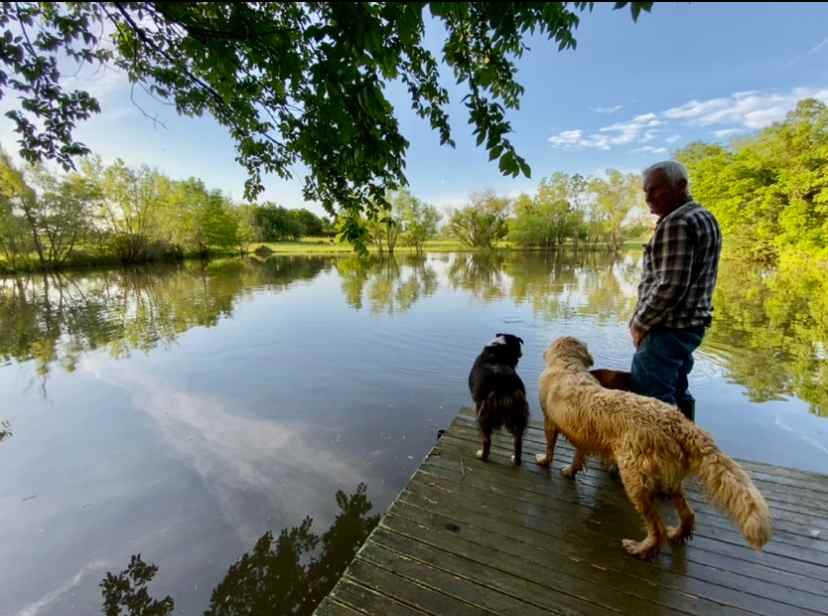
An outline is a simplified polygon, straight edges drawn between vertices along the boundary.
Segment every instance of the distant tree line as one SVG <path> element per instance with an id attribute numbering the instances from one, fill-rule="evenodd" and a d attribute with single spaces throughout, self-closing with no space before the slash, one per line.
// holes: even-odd
<path id="1" fill-rule="evenodd" d="M 618 250 L 627 238 L 642 236 L 648 225 L 640 178 L 635 174 L 625 174 L 611 169 L 602 177 L 588 177 L 578 174 L 555 173 L 541 181 L 534 194 L 522 194 L 513 200 L 499 196 L 490 191 L 473 194 L 467 205 L 453 212 L 444 233 L 474 247 L 490 248 L 500 241 L 507 240 L 515 246 L 554 250 L 565 247 L 594 249 L 600 246 L 612 250 Z"/>
<path id="2" fill-rule="evenodd" d="M 77 171 L 61 175 L 41 165 L 18 166 L 7 154 L 0 152 L 0 253 L 9 269 L 55 269 L 71 261 L 83 261 L 83 256 L 108 255 L 123 263 L 137 263 L 156 260 L 181 258 L 186 254 L 206 257 L 212 249 L 247 251 L 249 243 L 295 240 L 307 235 L 321 235 L 334 233 L 331 222 L 306 209 L 290 210 L 272 203 L 256 204 L 237 204 L 219 190 L 210 190 L 200 179 L 175 180 L 148 166 L 130 167 L 120 160 L 108 165 L 96 157 L 85 159 Z"/>

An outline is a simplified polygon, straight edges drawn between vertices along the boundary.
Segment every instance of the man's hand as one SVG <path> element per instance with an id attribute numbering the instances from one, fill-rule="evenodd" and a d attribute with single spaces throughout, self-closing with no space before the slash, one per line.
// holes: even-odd
<path id="1" fill-rule="evenodd" d="M 641 343 L 647 335 L 647 331 L 632 325 L 629 330 L 635 347 L 637 349 L 639 348 Z"/>

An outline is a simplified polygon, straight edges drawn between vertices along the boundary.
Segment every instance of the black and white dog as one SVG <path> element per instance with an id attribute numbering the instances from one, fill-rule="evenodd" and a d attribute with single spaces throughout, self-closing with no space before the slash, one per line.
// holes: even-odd
<path id="1" fill-rule="evenodd" d="M 475 409 L 482 440 L 482 449 L 477 451 L 477 457 L 484 461 L 488 460 L 491 444 L 491 435 L 493 431 L 505 426 L 513 436 L 514 450 L 512 460 L 515 465 L 521 464 L 522 440 L 529 419 L 529 408 L 526 398 L 525 386 L 515 370 L 521 354 L 522 339 L 510 334 L 498 333 L 494 339 L 485 346 L 475 361 L 469 375 L 469 388 L 475 404 Z"/>

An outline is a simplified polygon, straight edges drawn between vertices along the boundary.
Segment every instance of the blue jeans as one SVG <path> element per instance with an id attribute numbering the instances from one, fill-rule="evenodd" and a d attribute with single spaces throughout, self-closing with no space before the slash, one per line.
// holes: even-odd
<path id="1" fill-rule="evenodd" d="M 694 400 L 688 390 L 688 376 L 694 364 L 692 354 L 701 342 L 705 332 L 705 325 L 686 328 L 676 329 L 661 327 L 654 327 L 646 336 L 635 353 L 632 362 L 631 372 L 632 390 L 636 393 L 656 398 L 672 405 L 679 405 Z"/>

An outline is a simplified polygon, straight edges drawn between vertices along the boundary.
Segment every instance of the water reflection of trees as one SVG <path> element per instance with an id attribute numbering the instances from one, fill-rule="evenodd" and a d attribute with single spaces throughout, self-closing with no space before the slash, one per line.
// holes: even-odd
<path id="1" fill-rule="evenodd" d="M 133 350 L 147 351 L 172 342 L 182 333 L 195 326 L 215 326 L 221 318 L 230 316 L 239 298 L 254 289 L 264 287 L 281 291 L 296 280 L 310 279 L 332 265 L 329 258 L 280 258 L 263 262 L 231 260 L 176 266 L 112 270 L 78 274 L 53 273 L 0 279 L 0 358 L 5 361 L 34 361 L 38 376 L 47 377 L 52 365 L 59 364 L 69 371 L 74 370 L 80 357 L 88 352 L 104 348 L 114 357 L 125 357 Z"/>
<path id="2" fill-rule="evenodd" d="M 828 269 L 823 265 L 802 261 L 783 263 L 776 271 L 766 271 L 750 263 L 729 260 L 723 264 L 715 299 L 716 318 L 708 336 L 708 346 L 724 363 L 732 380 L 745 386 L 752 401 L 762 401 L 795 395 L 809 404 L 811 412 L 828 417 Z"/>
<path id="3" fill-rule="evenodd" d="M 505 297 L 508 292 L 507 282 L 503 269 L 506 258 L 505 253 L 488 251 L 479 253 L 458 253 L 452 260 L 449 266 L 447 276 L 449 286 L 454 289 L 462 289 L 485 301 L 494 301 Z"/>
<path id="4" fill-rule="evenodd" d="M 496 301 L 507 297 L 519 304 L 529 304 L 536 316 L 547 319 L 558 319 L 578 314 L 609 320 L 621 318 L 634 307 L 635 297 L 627 291 L 633 286 L 629 283 L 629 261 L 603 253 L 587 252 L 581 253 L 559 251 L 553 252 L 474 253 L 457 255 L 450 264 L 447 275 L 449 284 L 452 288 L 465 290 L 483 301 Z"/>
<path id="5" fill-rule="evenodd" d="M 449 256 L 386 258 L 275 257 L 263 262 L 231 260 L 180 266 L 7 278 L 0 281 L 0 361 L 32 361 L 43 380 L 55 364 L 72 371 L 83 354 L 101 348 L 118 358 L 136 350 L 145 351 L 168 344 L 192 326 L 212 326 L 231 315 L 238 299 L 258 288 L 281 290 L 300 280 L 307 280 L 335 267 L 346 303 L 357 310 L 366 306 L 375 314 L 399 315 L 436 291 L 441 283 L 490 303 L 509 298 L 517 304 L 528 305 L 539 319 L 583 317 L 624 324 L 633 310 L 640 266 L 637 252 L 618 257 L 595 252 L 577 253 L 558 252 L 462 253 Z M 794 394 L 809 403 L 814 413 L 828 415 L 828 272 L 824 267 L 807 262 L 787 263 L 772 271 L 759 270 L 752 264 L 728 260 L 723 262 L 715 301 L 717 317 L 704 345 L 756 402 Z"/>
<path id="6" fill-rule="evenodd" d="M 716 318 L 703 347 L 724 366 L 732 380 L 744 386 L 751 400 L 762 401 L 794 395 L 807 402 L 813 414 L 828 415 L 828 270 L 825 266 L 803 261 L 784 263 L 776 270 L 766 271 L 749 262 L 726 260 L 721 263 L 715 300 Z M 455 255 L 448 266 L 447 281 L 451 287 L 464 290 L 483 301 L 497 301 L 507 297 L 518 304 L 528 304 L 537 317 L 550 320 L 580 316 L 603 322 L 626 323 L 636 304 L 636 290 L 640 274 L 640 258 L 637 252 L 619 256 L 596 253 L 559 252 L 544 253 L 474 253 Z"/>
<path id="7" fill-rule="evenodd" d="M 371 256 L 366 258 L 353 257 L 336 260 L 336 268 L 341 280 L 342 291 L 348 304 L 359 311 L 367 301 L 372 314 L 393 314 L 407 311 L 420 299 L 433 295 L 438 287 L 438 277 L 436 271 L 430 266 L 426 257 L 422 256 L 388 257 Z"/>
<path id="8" fill-rule="evenodd" d="M 320 536 L 312 531 L 312 518 L 306 517 L 300 525 L 283 529 L 275 540 L 270 531 L 261 536 L 253 548 L 230 566 L 223 580 L 214 588 L 205 616 L 238 616 L 256 614 L 290 614 L 296 616 L 309 616 L 333 587 L 379 520 L 379 515 L 369 516 L 372 507 L 364 484 L 360 484 L 351 496 L 339 490 L 336 495 L 339 512 L 330 528 Z M 146 588 L 158 570 L 157 566 L 145 563 L 139 555 L 132 555 L 128 568 L 117 574 L 107 573 L 101 584 L 103 599 L 103 613 L 109 616 L 166 616 L 174 611 L 174 598 L 153 599 Z"/>

